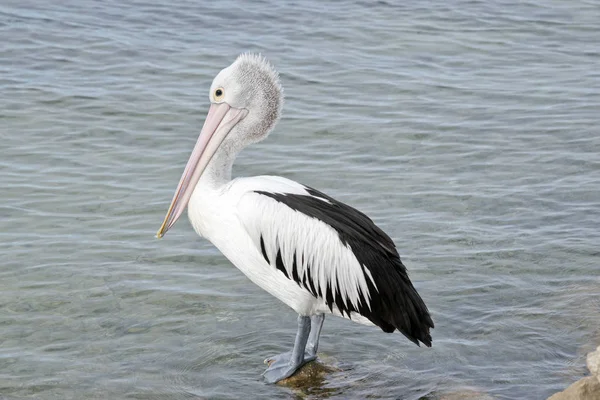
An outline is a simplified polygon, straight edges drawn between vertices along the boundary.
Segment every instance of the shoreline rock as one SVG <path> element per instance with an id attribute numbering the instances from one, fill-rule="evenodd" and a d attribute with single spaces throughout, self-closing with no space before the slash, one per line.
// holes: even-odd
<path id="1" fill-rule="evenodd" d="M 596 350 L 596 351 L 593 352 L 588 354 L 587 359 L 587 366 L 593 376 L 597 376 L 596 377 L 600 383 L 600 346 L 598 346 Z"/>
<path id="2" fill-rule="evenodd" d="M 587 366 L 591 374 L 591 376 L 580 379 L 563 391 L 555 394 L 548 398 L 548 400 L 600 400 L 600 347 L 599 345 L 595 352 L 587 354 Z"/>

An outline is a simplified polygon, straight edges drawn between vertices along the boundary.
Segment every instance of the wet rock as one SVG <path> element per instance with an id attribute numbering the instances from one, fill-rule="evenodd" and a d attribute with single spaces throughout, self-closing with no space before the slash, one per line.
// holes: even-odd
<path id="1" fill-rule="evenodd" d="M 485 393 L 472 389 L 463 389 L 455 392 L 451 392 L 442 394 L 433 398 L 436 400 L 494 400 L 493 397 Z"/>
<path id="2" fill-rule="evenodd" d="M 279 384 L 293 388 L 302 389 L 312 387 L 320 387 L 323 383 L 327 375 L 338 370 L 332 367 L 325 365 L 318 361 L 314 361 L 306 364 L 298 371 L 294 375 L 277 383 Z"/>
<path id="3" fill-rule="evenodd" d="M 596 377 L 590 376 L 577 381 L 562 392 L 557 393 L 548 398 L 548 400 L 600 400 L 600 383 Z"/>
<path id="4" fill-rule="evenodd" d="M 335 366 L 338 363 L 332 358 L 319 354 L 318 360 L 310 362 L 305 365 L 292 376 L 277 383 L 279 385 L 285 386 L 293 390 L 297 398 L 301 399 L 309 397 L 314 397 L 323 399 L 335 394 L 339 389 L 327 387 L 325 383 L 328 377 L 332 373 L 339 372 L 342 370 Z"/>

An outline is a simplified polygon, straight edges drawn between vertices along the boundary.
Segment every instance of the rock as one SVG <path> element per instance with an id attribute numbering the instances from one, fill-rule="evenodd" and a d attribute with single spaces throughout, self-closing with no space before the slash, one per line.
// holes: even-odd
<path id="1" fill-rule="evenodd" d="M 309 362 L 302 367 L 292 376 L 282 380 L 276 384 L 286 386 L 294 392 L 295 398 L 302 399 L 308 397 L 324 398 L 328 397 L 340 389 L 328 387 L 325 383 L 330 374 L 342 371 L 337 365 L 337 360 L 324 354 L 320 353 L 317 360 Z"/>
<path id="2" fill-rule="evenodd" d="M 449 393 L 445 393 L 439 396 L 440 397 L 435 397 L 435 400 L 494 400 L 493 397 L 485 393 L 476 390 L 470 389 L 465 389 Z"/>
<path id="3" fill-rule="evenodd" d="M 548 400 L 600 400 L 600 383 L 596 377 L 590 376 L 577 381 L 562 392 L 557 393 L 548 398 Z"/>
<path id="4" fill-rule="evenodd" d="M 587 366 L 593 376 L 595 376 L 598 380 L 600 383 L 600 346 L 598 346 L 595 352 L 589 353 L 587 356 Z"/>
<path id="5" fill-rule="evenodd" d="M 548 398 L 548 400 L 600 400 L 600 347 L 599 345 L 595 351 L 587 355 L 587 366 L 590 371 L 592 376 L 581 379 L 570 386 L 562 392 L 557 393 Z"/>
<path id="6" fill-rule="evenodd" d="M 290 388 L 301 389 L 315 387 L 320 387 L 324 381 L 326 376 L 327 375 L 332 372 L 339 371 L 337 369 L 326 365 L 318 361 L 312 361 L 301 367 L 295 374 L 288 378 L 279 381 L 278 384 L 290 387 Z"/>

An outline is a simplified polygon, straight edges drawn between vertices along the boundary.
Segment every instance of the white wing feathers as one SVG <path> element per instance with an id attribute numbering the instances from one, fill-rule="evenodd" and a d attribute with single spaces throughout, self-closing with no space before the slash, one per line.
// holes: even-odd
<path id="1" fill-rule="evenodd" d="M 310 292 L 316 297 L 326 300 L 329 306 L 337 305 L 341 312 L 366 307 L 370 309 L 370 289 L 377 288 L 369 270 L 360 264 L 350 247 L 342 242 L 338 233 L 334 228 L 314 216 L 309 209 L 303 210 L 301 204 L 287 204 L 267 195 L 276 194 L 285 199 L 290 195 L 298 199 L 308 196 L 313 203 L 316 201 L 329 203 L 328 199 L 310 195 L 305 186 L 283 178 L 266 176 L 240 179 L 235 182 L 236 190 L 243 190 L 237 206 L 238 217 L 252 239 L 254 244 L 269 264 Z"/>

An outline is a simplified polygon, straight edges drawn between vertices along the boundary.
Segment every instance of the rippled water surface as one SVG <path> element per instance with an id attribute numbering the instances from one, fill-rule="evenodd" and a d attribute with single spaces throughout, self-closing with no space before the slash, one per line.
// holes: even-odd
<path id="1" fill-rule="evenodd" d="M 298 391 L 262 383 L 263 358 L 291 347 L 296 327 L 294 312 L 251 283 L 182 219 L 163 241 L 154 238 L 207 111 L 209 85 L 214 75 L 243 51 L 261 51 L 279 68 L 286 93 L 285 115 L 270 139 L 243 152 L 236 165 L 236 175 L 279 174 L 320 189 L 366 212 L 393 238 L 436 322 L 433 349 L 418 348 L 400 336 L 332 317 L 325 321 L 320 351 L 328 362 L 343 368 L 307 391 L 315 397 L 415 399 L 470 387 L 502 399 L 542 399 L 579 378 L 584 372 L 584 354 L 600 343 L 600 27 L 600 4 L 596 1 L 483 1 L 365 2 L 347 1 L 327 6 L 318 1 L 296 2 L 76 0 L 56 2 L 3 0 L 0 4 L 0 183 L 3 191 L 0 206 L 0 397 L 57 399 L 272 398 L 294 398 Z"/>

